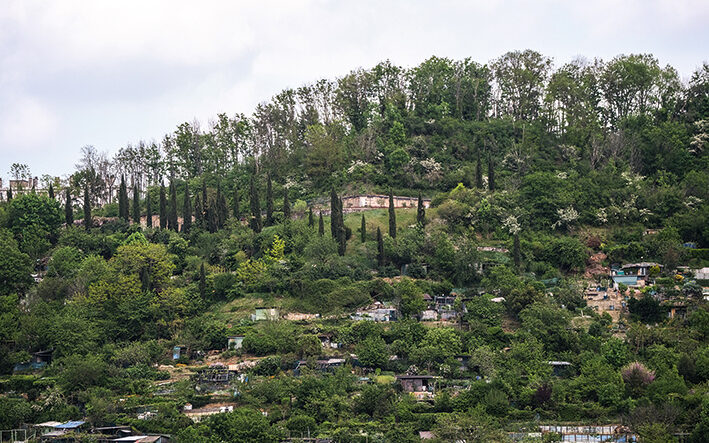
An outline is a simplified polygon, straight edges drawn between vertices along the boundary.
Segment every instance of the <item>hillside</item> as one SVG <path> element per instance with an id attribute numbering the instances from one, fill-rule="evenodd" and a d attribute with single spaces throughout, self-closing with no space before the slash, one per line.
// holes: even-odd
<path id="1" fill-rule="evenodd" d="M 220 114 L 207 130 L 185 122 L 159 142 L 135 142 L 111 157 L 89 146 L 70 178 L 11 183 L 0 204 L 0 429 L 58 430 L 76 441 L 110 441 L 117 425 L 134 435 L 163 434 L 178 442 L 293 441 L 309 436 L 337 442 L 390 441 L 554 441 L 589 429 L 561 430 L 555 426 L 592 426 L 592 432 L 639 437 L 641 441 L 708 441 L 709 413 L 709 65 L 704 64 L 686 84 L 651 55 L 621 55 L 609 61 L 577 62 L 554 68 L 549 58 L 533 51 L 509 52 L 487 64 L 433 57 L 410 70 L 386 63 L 284 92 L 261 104 L 252 116 Z M 28 424 L 85 421 L 71 429 Z"/>

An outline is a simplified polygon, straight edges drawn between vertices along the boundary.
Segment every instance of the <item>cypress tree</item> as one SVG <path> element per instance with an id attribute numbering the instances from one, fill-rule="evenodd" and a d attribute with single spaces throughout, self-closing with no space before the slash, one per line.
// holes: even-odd
<path id="1" fill-rule="evenodd" d="M 396 216 L 393 196 L 393 192 L 390 188 L 389 199 L 389 206 L 388 210 L 389 218 L 389 233 L 390 237 L 395 238 L 397 233 L 396 220 Z"/>
<path id="2" fill-rule="evenodd" d="M 89 190 L 88 186 L 85 186 L 84 191 L 84 225 L 87 232 L 92 227 L 91 204 L 90 199 Z"/>
<path id="3" fill-rule="evenodd" d="M 314 218 L 313 214 L 312 207 L 309 207 L 308 220 L 308 226 L 312 228 L 314 225 Z"/>
<path id="4" fill-rule="evenodd" d="M 492 156 L 489 157 L 488 166 L 488 188 L 490 192 L 493 192 L 495 189 L 494 165 Z"/>
<path id="5" fill-rule="evenodd" d="M 68 187 L 65 192 L 66 196 L 65 209 L 65 221 L 68 226 L 72 226 L 74 221 L 73 205 L 70 190 Z"/>
<path id="6" fill-rule="evenodd" d="M 140 216 L 141 212 L 139 194 L 138 188 L 136 184 L 134 184 L 133 189 L 133 197 L 132 214 L 132 218 L 134 223 L 140 225 Z"/>
<path id="7" fill-rule="evenodd" d="M 318 233 L 320 237 L 324 236 L 324 222 L 322 214 L 320 211 L 319 218 Z"/>
<path id="8" fill-rule="evenodd" d="M 361 220 L 361 226 L 360 230 L 361 238 L 361 243 L 365 243 L 366 239 L 366 222 L 364 213 L 362 213 Z"/>
<path id="9" fill-rule="evenodd" d="M 31 194 L 36 195 L 36 187 L 34 183 L 33 184 L 31 190 Z"/>
<path id="10" fill-rule="evenodd" d="M 283 207 L 284 221 L 289 221 L 291 217 L 291 211 L 288 193 L 288 189 L 284 187 L 284 196 Z"/>
<path id="11" fill-rule="evenodd" d="M 49 198 L 53 200 L 55 199 L 54 190 L 52 185 L 50 182 L 48 190 L 48 194 Z"/>
<path id="12" fill-rule="evenodd" d="M 338 238 L 337 236 L 338 244 L 338 253 L 340 256 L 344 256 L 346 251 L 346 243 L 349 237 L 351 237 L 351 230 L 344 225 L 343 204 L 342 199 L 338 197 Z"/>
<path id="13" fill-rule="evenodd" d="M 221 205 L 221 201 L 222 197 L 221 192 L 221 186 L 218 181 L 214 204 L 215 214 L 215 221 L 214 226 L 218 229 L 223 226 L 223 217 Z"/>
<path id="14" fill-rule="evenodd" d="M 149 190 L 149 188 L 146 193 L 146 223 L 147 227 L 152 228 L 153 226 L 153 221 L 152 219 L 153 217 L 151 201 L 151 194 Z"/>
<path id="15" fill-rule="evenodd" d="M 239 192 L 238 187 L 235 186 L 234 190 L 233 201 L 232 210 L 233 208 L 233 217 L 238 221 L 240 218 L 239 197 Z"/>
<path id="16" fill-rule="evenodd" d="M 199 193 L 195 197 L 195 203 L 194 207 L 195 221 L 196 226 L 200 228 L 204 226 L 203 213 L 204 213 L 203 206 Z"/>
<path id="17" fill-rule="evenodd" d="M 514 237 L 513 248 L 513 258 L 515 266 L 518 270 L 519 270 L 521 262 L 521 257 L 520 244 L 519 235 L 515 233 Z"/>
<path id="18" fill-rule="evenodd" d="M 218 210 L 216 202 L 214 200 L 210 200 L 208 205 L 206 206 L 206 210 L 205 217 L 208 231 L 212 233 L 216 232 L 218 229 Z"/>
<path id="19" fill-rule="evenodd" d="M 260 204 L 258 193 L 256 188 L 255 179 L 254 175 L 252 175 L 250 185 L 250 195 L 251 217 L 251 227 L 253 231 L 257 233 L 261 232 L 262 228 L 262 222 Z"/>
<path id="20" fill-rule="evenodd" d="M 184 196 L 183 205 L 183 219 L 182 232 L 189 233 L 192 223 L 192 210 L 191 199 L 189 191 L 188 183 L 186 181 L 185 184 Z"/>
<path id="21" fill-rule="evenodd" d="M 200 267 L 199 284 L 199 289 L 200 297 L 203 299 L 207 298 L 206 297 L 206 276 L 204 264 L 203 262 Z"/>
<path id="22" fill-rule="evenodd" d="M 331 211 L 331 235 L 334 240 L 338 241 L 339 229 L 339 224 L 338 220 L 339 210 L 338 208 L 339 204 L 339 198 L 333 187 L 331 190 L 331 205 L 330 203 Z"/>
<path id="23" fill-rule="evenodd" d="M 7 198 L 8 202 L 12 200 L 13 198 L 13 194 L 12 189 L 13 188 L 9 187 L 7 193 Z"/>
<path id="24" fill-rule="evenodd" d="M 228 209 L 225 197 L 221 190 L 221 184 L 218 182 L 216 199 L 215 201 L 217 205 L 217 224 L 219 229 L 223 228 L 228 218 Z"/>
<path id="25" fill-rule="evenodd" d="M 267 175 L 267 179 L 266 212 L 266 226 L 270 226 L 274 224 L 273 215 L 274 207 L 273 203 L 272 182 L 271 177 L 269 172 Z"/>
<path id="26" fill-rule="evenodd" d="M 207 216 L 208 204 L 207 187 L 206 182 L 207 181 L 203 180 L 202 185 L 202 197 L 201 201 L 202 205 L 202 218 L 201 216 L 202 223 L 202 227 L 205 228 L 207 227 L 208 218 Z"/>
<path id="27" fill-rule="evenodd" d="M 421 225 L 421 226 L 425 226 L 426 222 L 425 217 L 425 210 L 423 202 L 421 193 L 419 192 L 418 198 L 417 211 L 417 223 Z"/>
<path id="28" fill-rule="evenodd" d="M 122 176 L 119 188 L 119 205 L 118 214 L 120 218 L 127 222 L 129 218 L 128 200 L 126 184 L 125 183 L 125 178 L 126 177 Z"/>
<path id="29" fill-rule="evenodd" d="M 170 195 L 168 219 L 168 229 L 178 231 L 177 205 L 176 188 L 174 182 L 170 182 Z"/>
<path id="30" fill-rule="evenodd" d="M 384 266 L 385 260 L 384 248 L 383 237 L 380 229 L 378 226 L 377 231 L 377 252 L 378 250 L 377 256 L 378 264 L 380 267 Z"/>
<path id="31" fill-rule="evenodd" d="M 164 184 L 161 184 L 160 191 L 159 214 L 160 224 L 160 228 L 163 229 L 167 228 L 168 221 L 166 197 Z"/>
<path id="32" fill-rule="evenodd" d="M 476 179 L 476 187 L 481 190 L 483 189 L 483 185 L 482 168 L 480 151 L 478 148 L 477 156 L 476 171 L 475 169 Z"/>

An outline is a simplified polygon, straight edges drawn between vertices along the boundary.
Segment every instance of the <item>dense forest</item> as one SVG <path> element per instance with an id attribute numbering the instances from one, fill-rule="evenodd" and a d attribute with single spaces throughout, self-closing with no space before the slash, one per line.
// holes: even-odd
<path id="1" fill-rule="evenodd" d="M 709 442 L 709 279 L 698 272 L 709 265 L 709 68 L 706 62 L 686 81 L 650 54 L 620 55 L 609 61 L 579 59 L 557 68 L 545 55 L 528 50 L 508 53 L 488 63 L 433 57 L 408 70 L 388 62 L 279 93 L 248 116 L 220 114 L 205 129 L 197 122 L 183 123 L 159 141 L 142 141 L 120 148 L 113 157 L 92 146 L 84 147 L 75 171 L 65 178 L 44 177 L 34 186 L 27 165 L 11 165 L 14 180 L 0 204 L 0 431 L 48 421 L 84 420 L 87 426 L 63 436 L 78 441 L 103 441 L 95 429 L 126 424 L 137 433 L 168 434 L 178 442 L 296 441 L 307 435 L 339 442 L 416 442 L 424 435 L 439 441 L 558 441 L 560 434 L 533 435 L 544 424 L 620 425 L 643 442 Z M 650 264 L 641 284 L 612 284 L 617 271 L 634 262 Z M 589 289 L 616 294 L 623 303 L 603 312 L 590 304 Z M 349 207 L 346 196 L 385 195 L 381 207 Z M 372 306 L 394 313 L 383 322 L 360 315 Z M 425 391 L 408 392 L 406 376 L 432 383 Z M 189 411 L 230 408 L 195 421 Z M 279 314 L 264 320 L 254 313 L 266 306 Z M 394 197 L 411 197 L 411 205 L 394 207 Z M 216 383 L 209 375 L 221 369 L 231 374 Z M 243 338 L 236 347 L 228 346 L 229 337 Z"/>

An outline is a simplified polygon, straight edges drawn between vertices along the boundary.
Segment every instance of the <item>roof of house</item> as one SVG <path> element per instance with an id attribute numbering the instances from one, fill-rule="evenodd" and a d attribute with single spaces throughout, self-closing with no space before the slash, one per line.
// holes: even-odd
<path id="1" fill-rule="evenodd" d="M 563 361 L 548 361 L 548 364 L 554 366 L 569 366 L 573 365 L 569 362 Z"/>
<path id="2" fill-rule="evenodd" d="M 59 429 L 74 429 L 79 427 L 85 424 L 85 421 L 68 421 L 68 422 L 54 426 L 54 428 Z"/>
<path id="3" fill-rule="evenodd" d="M 663 267 L 663 266 L 657 263 L 651 262 L 642 262 L 638 263 L 634 263 L 623 265 L 621 269 L 634 268 L 640 268 L 657 266 L 659 267 Z"/>
<path id="4" fill-rule="evenodd" d="M 49 421 L 45 422 L 33 425 L 36 427 L 55 427 L 62 424 L 62 422 L 54 421 Z"/>
<path id="5" fill-rule="evenodd" d="M 429 375 L 400 375 L 395 377 L 397 380 L 408 379 L 432 379 L 436 377 Z"/>

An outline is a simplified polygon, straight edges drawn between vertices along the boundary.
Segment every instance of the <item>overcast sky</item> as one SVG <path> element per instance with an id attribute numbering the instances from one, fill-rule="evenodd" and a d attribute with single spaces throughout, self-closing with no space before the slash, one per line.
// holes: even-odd
<path id="1" fill-rule="evenodd" d="M 482 64 L 510 50 L 533 49 L 553 58 L 557 67 L 578 56 L 608 58 L 623 53 L 651 52 L 664 64 L 674 65 L 684 80 L 709 57 L 709 2 L 705 0 L 460 1 L 310 0 L 254 1 L 181 1 L 171 0 L 69 1 L 0 0 L 0 176 L 7 178 L 12 162 L 28 163 L 33 174 L 65 175 L 72 171 L 82 146 L 90 144 L 112 153 L 125 144 L 141 140 L 159 139 L 183 121 L 206 121 L 219 113 L 251 112 L 255 105 L 286 87 L 295 87 L 322 78 L 333 78 L 359 67 L 370 67 L 384 59 L 410 68 L 432 55 L 456 58 L 471 57 Z"/>

